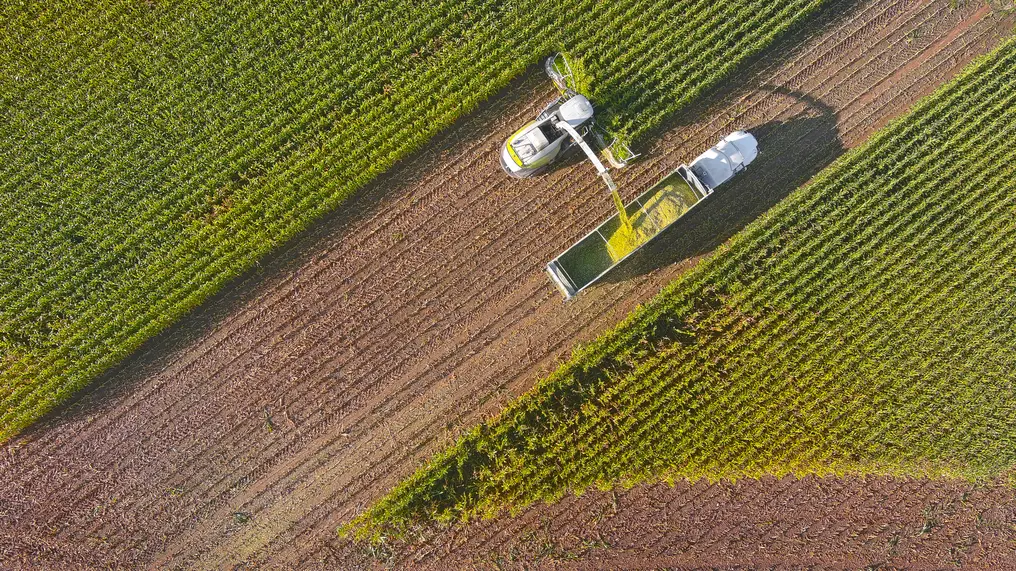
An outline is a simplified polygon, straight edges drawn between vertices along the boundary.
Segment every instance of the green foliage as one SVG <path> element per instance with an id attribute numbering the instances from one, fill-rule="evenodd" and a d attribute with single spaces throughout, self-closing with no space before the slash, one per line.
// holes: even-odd
<path id="1" fill-rule="evenodd" d="M 419 519 L 453 520 L 517 509 L 539 500 L 552 501 L 568 492 L 655 479 L 756 477 L 761 475 L 866 473 L 978 479 L 1005 476 L 1016 462 L 1016 304 L 1016 83 L 1016 43 L 1013 39 L 846 156 L 731 240 L 720 252 L 678 280 L 492 420 L 470 432 L 344 529 L 364 537 L 399 530 Z"/>
<path id="2" fill-rule="evenodd" d="M 575 54 L 565 53 L 572 76 L 575 91 L 584 95 L 594 102 L 597 95 L 595 90 L 598 84 L 595 79 L 587 69 L 583 59 L 580 55 Z"/>
<path id="3" fill-rule="evenodd" d="M 653 125 L 729 74 L 734 66 L 815 8 L 821 0 L 719 2 L 628 0 L 604 4 L 588 0 L 311 2 L 102 1 L 7 4 L 0 11 L 0 297 L 0 441 L 13 434 L 67 398 L 324 213 L 336 208 L 351 194 L 559 46 L 583 55 L 602 92 L 627 120 Z"/>

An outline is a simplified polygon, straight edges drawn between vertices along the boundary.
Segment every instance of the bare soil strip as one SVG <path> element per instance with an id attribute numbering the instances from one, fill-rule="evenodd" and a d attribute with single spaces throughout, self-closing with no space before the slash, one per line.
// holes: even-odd
<path id="1" fill-rule="evenodd" d="M 1013 489 L 1000 486 L 978 486 L 943 481 L 870 478 L 864 480 L 808 477 L 735 482 L 659 484 L 615 492 L 592 491 L 580 497 L 568 497 L 555 506 L 537 506 L 514 518 L 499 518 L 437 533 L 394 553 L 384 551 L 344 555 L 415 568 L 524 568 L 528 566 L 563 569 L 737 568 L 784 567 L 937 569 L 959 565 L 975 569 L 1001 569 L 1016 566 L 1016 556 L 1009 546 L 1016 535 L 1011 525 L 1016 515 Z"/>
<path id="2" fill-rule="evenodd" d="M 345 205 L 344 210 L 313 229 L 253 274 L 160 338 L 73 406 L 7 445 L 0 455 L 1 567 L 94 567 L 96 561 L 127 566 L 222 568 L 245 560 L 277 568 L 324 561 L 367 564 L 362 548 L 336 540 L 333 531 L 465 428 L 490 415 L 560 362 L 575 343 L 591 339 L 853 145 L 939 85 L 1011 30 L 1012 21 L 973 5 L 951 8 L 948 1 L 884 0 L 839 4 L 752 63 L 749 70 L 674 119 L 645 152 L 646 158 L 617 177 L 628 198 L 737 127 L 752 129 L 762 142 L 758 163 L 621 269 L 617 276 L 566 305 L 543 276 L 542 265 L 609 214 L 611 203 L 588 165 L 565 166 L 538 180 L 509 181 L 497 165 L 497 146 L 554 95 L 551 87 L 535 71 Z M 675 492 L 647 487 L 681 522 L 721 515 L 729 523 L 711 545 L 741 545 L 737 505 L 726 502 L 722 487 L 689 484 Z M 510 548 L 514 522 L 464 538 L 464 551 L 449 550 L 449 562 Z M 736 488 L 776 503 L 797 502 L 800 519 L 818 525 L 816 512 L 790 484 L 773 492 L 770 483 L 745 483 Z M 691 537 L 677 528 L 660 540 L 659 566 L 698 561 L 695 545 L 675 554 Z M 597 506 L 592 500 L 570 501 L 552 509 L 554 526 L 572 530 Z M 844 498 L 869 496 L 894 485 L 850 480 L 841 483 Z M 641 524 L 632 519 L 631 547 L 615 555 L 623 559 L 639 549 Z M 944 495 L 964 488 L 962 484 L 923 483 Z M 718 499 L 695 504 L 686 488 Z M 436 552 L 417 551 L 427 561 L 437 560 Z M 614 549 L 596 556 L 608 563 Z"/>

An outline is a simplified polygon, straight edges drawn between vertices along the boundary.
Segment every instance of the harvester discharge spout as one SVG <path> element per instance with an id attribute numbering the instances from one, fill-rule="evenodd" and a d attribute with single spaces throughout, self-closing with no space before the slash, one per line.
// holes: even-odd
<path id="1" fill-rule="evenodd" d="M 560 121 L 555 125 L 564 130 L 570 135 L 572 139 L 582 150 L 593 164 L 599 175 L 607 186 L 613 201 L 618 210 L 619 216 L 624 226 L 628 231 L 632 231 L 632 227 L 617 189 L 617 187 L 609 173 L 609 171 L 602 163 L 596 154 L 584 139 L 580 133 L 565 121 Z"/>

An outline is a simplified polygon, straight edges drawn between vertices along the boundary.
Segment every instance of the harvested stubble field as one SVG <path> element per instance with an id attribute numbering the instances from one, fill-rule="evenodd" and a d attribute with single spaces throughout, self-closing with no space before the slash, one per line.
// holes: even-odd
<path id="1" fill-rule="evenodd" d="M 413 524 L 431 519 L 458 520 L 523 507 L 539 500 L 556 501 L 569 491 L 658 480 L 759 478 L 763 476 L 871 474 L 979 480 L 1003 478 L 1016 464 L 1016 391 L 1011 373 L 1016 366 L 1016 303 L 1010 297 L 1016 285 L 1016 170 L 1011 142 L 1016 135 L 1016 42 L 1013 38 L 837 162 L 726 244 L 719 253 L 696 267 L 574 357 L 495 419 L 471 431 L 348 527 L 360 537 L 407 531 Z"/>
<path id="2" fill-rule="evenodd" d="M 1013 567 L 1012 543 L 1016 536 L 1011 524 L 1016 518 L 1016 496 L 1010 487 L 963 485 L 950 481 L 867 477 L 864 481 L 832 477 L 768 478 L 709 484 L 706 480 L 641 486 L 611 492 L 591 491 L 581 496 L 567 496 L 557 503 L 532 507 L 515 517 L 500 517 L 440 530 L 431 529 L 396 552 L 378 550 L 374 558 L 418 569 L 526 569 L 533 568 L 578 569 L 696 569 L 704 567 L 728 569 L 939 569 L 957 567 L 968 569 L 1007 569 Z"/>
<path id="3" fill-rule="evenodd" d="M 645 159 L 621 178 L 629 197 L 736 126 L 755 130 L 767 151 L 746 180 L 733 184 L 627 268 L 627 274 L 564 306 L 540 271 L 544 262 L 609 213 L 610 205 L 589 168 L 561 168 L 544 179 L 506 183 L 495 161 L 497 144 L 553 95 L 543 79 L 529 74 L 345 204 L 342 212 L 325 221 L 154 341 L 70 407 L 4 445 L 0 491 L 0 560 L 5 567 L 93 568 L 98 566 L 219 568 L 240 562 L 268 567 L 356 567 L 374 562 L 364 548 L 336 538 L 335 531 L 474 422 L 490 415 L 555 367 L 576 341 L 589 341 L 690 266 L 692 262 L 952 75 L 1011 31 L 1011 22 L 974 4 L 954 9 L 949 2 L 884 1 L 851 3 L 824 10 L 743 69 L 737 81 L 727 81 L 656 132 Z M 646 488 L 631 493 L 676 497 L 668 510 L 673 532 L 663 535 L 627 536 L 629 555 L 645 540 L 666 555 L 681 551 L 673 565 L 728 565 L 724 553 L 752 556 L 760 540 L 749 533 L 751 517 L 718 499 L 681 511 L 689 496 L 680 489 Z M 464 563 L 500 546 L 513 550 L 504 536 L 540 529 L 538 509 L 526 520 L 490 523 L 494 531 L 465 529 L 466 539 L 396 557 L 394 563 Z M 965 495 L 966 483 L 892 483 L 882 497 L 907 504 L 906 515 L 958 496 L 976 513 L 1011 498 L 999 489 Z M 957 540 L 988 533 L 943 517 L 916 542 L 904 537 L 901 545 L 925 547 L 924 565 L 946 565 Z M 762 539 L 790 561 L 823 561 L 800 543 L 782 540 L 794 525 L 822 528 L 828 513 L 808 506 L 781 520 L 784 531 Z M 893 529 L 911 530 L 891 513 L 873 509 L 865 528 L 875 543 L 892 541 Z M 795 486 L 750 481 L 737 484 L 750 495 L 767 496 L 766 505 L 793 503 Z M 721 546 L 693 542 L 693 525 L 709 518 L 733 518 Z M 886 483 L 845 479 L 841 498 L 878 497 Z M 549 509 L 576 508 L 563 517 L 572 522 L 601 508 L 591 496 Z M 1004 546 L 1009 515 L 990 514 L 984 523 Z M 705 486 L 721 499 L 728 485 Z M 891 559 L 872 549 L 866 562 Z M 845 544 L 830 542 L 832 555 Z"/>

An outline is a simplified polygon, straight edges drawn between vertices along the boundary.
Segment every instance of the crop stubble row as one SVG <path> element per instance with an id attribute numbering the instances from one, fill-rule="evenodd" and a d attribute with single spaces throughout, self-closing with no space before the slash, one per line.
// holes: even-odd
<path id="1" fill-rule="evenodd" d="M 1005 546 L 1013 535 L 1004 522 L 1012 516 L 1012 492 L 1003 488 L 985 488 L 940 481 L 869 478 L 861 486 L 856 480 L 804 478 L 740 482 L 659 484 L 614 492 L 592 491 L 583 496 L 566 498 L 559 504 L 532 507 L 518 517 L 472 523 L 464 529 L 443 531 L 395 559 L 403 566 L 424 569 L 461 566 L 492 567 L 495 561 L 508 569 L 525 567 L 523 561 L 552 564 L 562 568 L 613 568 L 643 565 L 662 567 L 745 565 L 760 566 L 822 566 L 861 568 L 877 564 L 913 568 L 938 568 L 961 562 L 965 568 L 1000 568 L 1012 563 Z M 804 548 L 821 544 L 825 549 Z"/>

